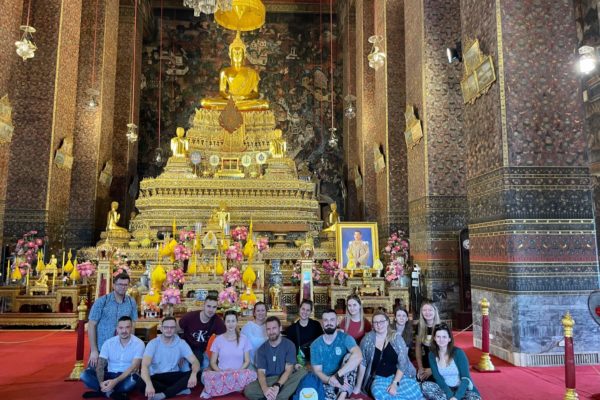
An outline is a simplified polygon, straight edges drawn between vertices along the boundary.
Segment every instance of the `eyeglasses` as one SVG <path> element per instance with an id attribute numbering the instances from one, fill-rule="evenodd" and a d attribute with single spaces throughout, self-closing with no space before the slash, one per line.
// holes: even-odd
<path id="1" fill-rule="evenodd" d="M 388 322 L 387 320 L 379 320 L 377 321 L 373 321 L 373 325 L 380 325 L 384 324 Z"/>

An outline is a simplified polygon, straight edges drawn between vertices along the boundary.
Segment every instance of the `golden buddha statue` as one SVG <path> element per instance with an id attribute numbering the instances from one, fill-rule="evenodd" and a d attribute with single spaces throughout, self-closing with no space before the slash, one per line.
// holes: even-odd
<path id="1" fill-rule="evenodd" d="M 114 232 L 124 232 L 122 233 L 128 232 L 127 229 L 118 226 L 117 224 L 120 219 L 120 215 L 117 211 L 119 203 L 114 200 L 111 204 L 111 209 L 108 213 L 107 218 L 107 222 L 106 231 L 109 232 L 113 231 Z"/>
<path id="2" fill-rule="evenodd" d="M 217 247 L 218 242 L 217 239 L 216 235 L 212 231 L 208 231 L 202 240 L 202 244 L 206 250 L 215 250 Z"/>
<path id="3" fill-rule="evenodd" d="M 282 158 L 286 156 L 287 146 L 286 141 L 282 137 L 282 133 L 281 129 L 275 129 L 274 132 L 275 137 L 271 141 L 269 145 L 269 150 L 273 158 Z"/>
<path id="4" fill-rule="evenodd" d="M 219 209 L 216 213 L 216 218 L 218 219 L 218 223 L 221 230 L 227 234 L 228 234 L 230 219 L 230 214 L 228 211 L 227 206 L 223 203 L 221 203 Z"/>
<path id="5" fill-rule="evenodd" d="M 232 65 L 221 70 L 219 78 L 219 91 L 220 97 L 216 98 L 207 98 L 200 100 L 203 108 L 217 110 L 223 110 L 227 104 L 229 98 L 232 98 L 235 102 L 237 109 L 242 111 L 253 110 L 266 110 L 270 107 L 267 101 L 259 98 L 259 94 L 258 90 L 260 78 L 259 73 L 252 68 L 243 65 L 245 55 L 246 47 L 242 40 L 238 31 L 236 37 L 229 47 L 229 55 Z"/>
<path id="6" fill-rule="evenodd" d="M 176 137 L 171 139 L 171 145 L 172 157 L 181 158 L 188 157 L 189 147 L 189 140 L 183 136 L 185 136 L 185 129 L 179 126 L 176 130 Z"/>
<path id="7" fill-rule="evenodd" d="M 48 280 L 48 276 L 43 270 L 39 277 L 34 283 L 34 287 L 39 288 L 45 288 L 47 289 Z"/>
<path id="8" fill-rule="evenodd" d="M 326 232 L 335 232 L 337 223 L 339 223 L 340 219 L 339 215 L 337 211 L 337 205 L 335 202 L 330 204 L 330 212 L 327 219 L 326 224 L 327 227 L 322 231 Z"/>

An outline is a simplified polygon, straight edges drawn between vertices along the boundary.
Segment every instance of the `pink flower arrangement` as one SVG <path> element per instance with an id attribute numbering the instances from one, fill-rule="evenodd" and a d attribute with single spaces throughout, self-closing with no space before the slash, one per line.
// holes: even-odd
<path id="1" fill-rule="evenodd" d="M 181 293 L 179 289 L 173 288 L 167 288 L 169 289 L 165 289 L 162 293 L 161 305 L 173 304 L 171 305 L 173 305 L 182 303 L 181 302 Z"/>
<path id="2" fill-rule="evenodd" d="M 18 240 L 15 249 L 15 255 L 19 257 L 24 257 L 29 265 L 33 264 L 34 261 L 37 260 L 37 252 L 39 248 L 43 246 L 44 242 L 42 238 L 36 238 L 38 231 L 33 230 L 23 234 L 22 238 Z"/>
<path id="3" fill-rule="evenodd" d="M 403 276 L 404 272 L 404 262 L 402 256 L 393 260 L 386 268 L 385 277 L 386 281 L 390 282 L 395 281 L 399 279 Z"/>
<path id="4" fill-rule="evenodd" d="M 175 259 L 181 261 L 187 260 L 189 259 L 191 255 L 191 251 L 185 245 L 179 244 L 177 245 L 176 245 L 174 249 Z"/>
<path id="5" fill-rule="evenodd" d="M 248 233 L 248 228 L 244 226 L 237 226 L 232 230 L 231 234 L 232 238 L 237 241 L 244 241 L 247 239 Z"/>
<path id="6" fill-rule="evenodd" d="M 322 264 L 324 271 L 333 278 L 334 282 L 337 278 L 340 284 L 343 284 L 346 279 L 348 278 L 348 274 L 344 271 L 342 266 L 338 262 L 334 260 L 325 260 Z"/>
<path id="7" fill-rule="evenodd" d="M 179 233 L 179 240 L 182 242 L 191 241 L 195 239 L 195 233 L 193 230 L 187 231 L 182 229 Z"/>
<path id="8" fill-rule="evenodd" d="M 226 304 L 233 305 L 231 304 L 236 304 L 238 300 L 238 295 L 236 291 L 233 287 L 228 287 L 221 291 L 218 295 L 218 304 L 221 305 Z"/>
<path id="9" fill-rule="evenodd" d="M 91 276 L 95 273 L 96 269 L 96 268 L 95 264 L 89 261 L 85 262 L 77 265 L 76 267 L 79 273 L 82 278 L 86 278 Z"/>
<path id="10" fill-rule="evenodd" d="M 393 258 L 400 256 L 405 258 L 404 259 L 408 258 L 409 243 L 404 237 L 404 231 L 398 231 L 392 233 L 388 239 L 386 245 L 384 249 L 384 253 Z"/>
<path id="11" fill-rule="evenodd" d="M 166 281 L 168 285 L 184 283 L 185 282 L 185 278 L 184 273 L 181 269 L 175 268 L 167 272 L 167 276 Z"/>
<path id="12" fill-rule="evenodd" d="M 240 242 L 234 242 L 225 252 L 226 258 L 230 260 L 241 262 L 243 258 L 243 254 Z"/>
<path id="13" fill-rule="evenodd" d="M 223 274 L 224 282 L 229 285 L 232 286 L 241 281 L 241 274 L 239 269 L 235 267 L 231 267 Z"/>
<path id="14" fill-rule="evenodd" d="M 122 273 L 125 273 L 129 275 L 131 274 L 130 269 L 127 263 L 125 262 L 116 262 L 114 263 L 114 267 L 113 278 Z"/>
<path id="15" fill-rule="evenodd" d="M 269 248 L 269 241 L 268 237 L 260 237 L 257 242 L 257 247 L 259 252 L 261 253 L 268 250 Z"/>

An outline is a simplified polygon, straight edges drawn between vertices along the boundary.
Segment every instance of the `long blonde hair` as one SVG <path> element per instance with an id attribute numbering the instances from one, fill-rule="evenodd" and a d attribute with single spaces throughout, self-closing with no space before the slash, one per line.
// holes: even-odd
<path id="1" fill-rule="evenodd" d="M 434 311 L 434 316 L 432 328 L 436 325 L 440 323 L 439 311 L 436 306 L 432 303 L 428 302 L 424 302 L 421 306 L 419 317 L 419 325 L 418 338 L 422 344 L 427 336 L 427 330 L 428 326 L 423 316 L 423 307 L 428 305 L 432 307 Z"/>
<path id="2" fill-rule="evenodd" d="M 390 319 L 386 312 L 382 310 L 378 310 L 373 313 L 371 321 L 373 326 L 375 326 L 373 322 L 375 317 L 379 315 L 384 316 L 388 323 L 385 341 L 382 349 L 385 349 L 386 345 L 393 340 L 397 332 L 392 328 Z"/>
<path id="3" fill-rule="evenodd" d="M 359 333 L 364 331 L 364 312 L 362 306 L 362 302 L 360 298 L 357 294 L 352 294 L 347 297 L 346 302 L 346 312 L 344 330 L 346 332 L 348 331 L 351 320 L 351 316 L 348 310 L 348 304 L 350 300 L 354 300 L 355 301 L 359 304 L 360 308 L 360 329 Z"/>

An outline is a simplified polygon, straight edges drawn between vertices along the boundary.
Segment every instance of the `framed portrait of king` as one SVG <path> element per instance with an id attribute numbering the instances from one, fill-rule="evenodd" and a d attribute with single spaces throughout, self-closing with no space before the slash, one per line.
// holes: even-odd
<path id="1" fill-rule="evenodd" d="M 378 238 L 377 223 L 341 222 L 336 225 L 336 249 L 337 261 L 342 264 L 344 269 L 363 269 L 372 268 L 376 259 L 379 259 Z"/>

